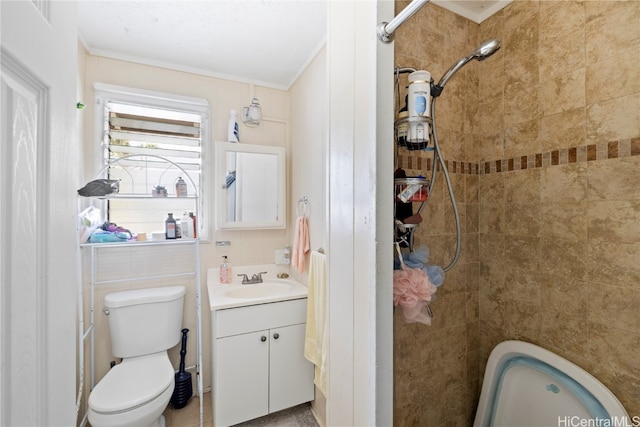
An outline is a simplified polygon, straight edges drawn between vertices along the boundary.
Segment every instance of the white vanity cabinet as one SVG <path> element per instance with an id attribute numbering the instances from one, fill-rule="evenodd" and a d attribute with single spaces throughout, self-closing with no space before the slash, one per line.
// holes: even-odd
<path id="1" fill-rule="evenodd" d="M 314 396 L 314 366 L 304 358 L 304 347 L 307 298 L 293 300 L 217 310 L 212 313 L 212 355 L 213 391 L 212 396 L 214 423 L 216 427 L 232 425 L 313 400 Z"/>

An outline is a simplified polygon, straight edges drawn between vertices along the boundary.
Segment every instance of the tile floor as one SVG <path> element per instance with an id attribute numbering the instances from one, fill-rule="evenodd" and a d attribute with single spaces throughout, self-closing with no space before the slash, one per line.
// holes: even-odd
<path id="1" fill-rule="evenodd" d="M 237 425 L 237 427 L 320 427 L 310 409 L 310 404 L 304 404 Z M 199 398 L 193 397 L 184 408 L 174 410 L 170 404 L 164 413 L 166 422 L 166 427 L 195 427 L 199 426 Z M 204 393 L 203 398 L 204 419 L 203 427 L 213 427 L 213 421 L 211 401 L 211 393 Z"/>

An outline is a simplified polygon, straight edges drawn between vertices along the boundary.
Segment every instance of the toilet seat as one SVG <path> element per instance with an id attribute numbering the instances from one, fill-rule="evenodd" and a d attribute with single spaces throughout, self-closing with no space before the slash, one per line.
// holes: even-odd
<path id="1" fill-rule="evenodd" d="M 89 396 L 89 406 L 94 412 L 102 414 L 115 414 L 130 411 L 148 404 L 165 393 L 167 389 L 174 386 L 174 370 L 165 351 L 163 353 L 129 359 L 124 359 L 122 363 L 114 366 L 96 386 Z"/>

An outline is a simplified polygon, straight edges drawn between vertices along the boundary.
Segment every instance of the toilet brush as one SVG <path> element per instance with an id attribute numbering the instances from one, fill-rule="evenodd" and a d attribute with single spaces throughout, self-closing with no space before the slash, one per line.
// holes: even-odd
<path id="1" fill-rule="evenodd" d="M 175 375 L 175 387 L 171 399 L 171 403 L 176 410 L 184 407 L 192 396 L 192 382 L 191 373 L 185 372 L 185 362 L 187 335 L 189 329 L 185 328 L 182 331 L 182 344 L 180 354 L 180 363 L 179 370 Z"/>

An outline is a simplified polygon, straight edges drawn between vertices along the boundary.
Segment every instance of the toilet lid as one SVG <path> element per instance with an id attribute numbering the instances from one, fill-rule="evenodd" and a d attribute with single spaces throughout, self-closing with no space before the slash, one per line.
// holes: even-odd
<path id="1" fill-rule="evenodd" d="M 174 384 L 174 370 L 166 354 L 161 356 L 145 357 L 133 359 L 128 359 L 112 368 L 107 374 L 96 386 L 89 396 L 89 405 L 94 411 L 102 413 L 116 413 L 131 410 L 153 400 Z"/>

